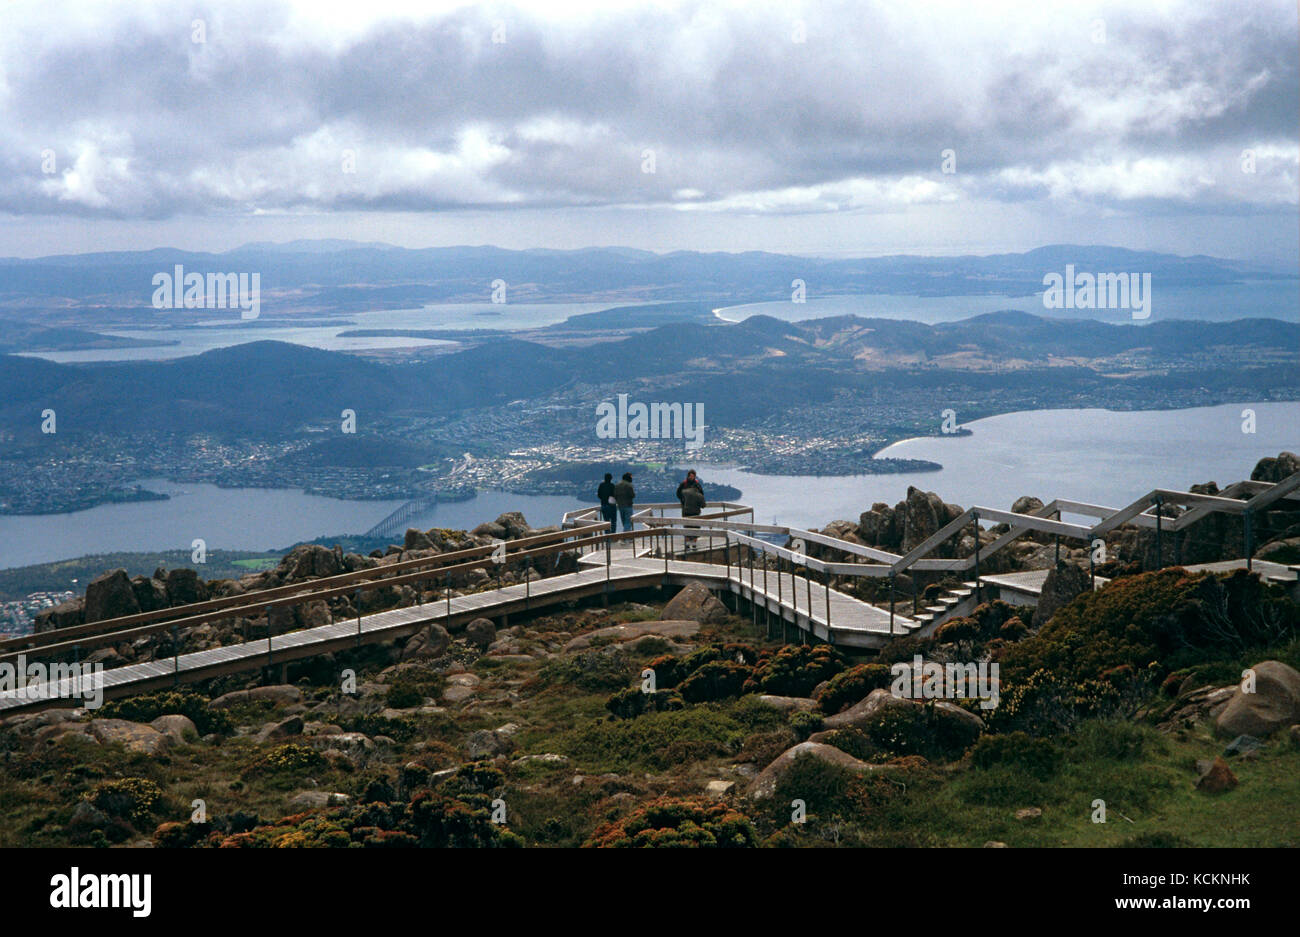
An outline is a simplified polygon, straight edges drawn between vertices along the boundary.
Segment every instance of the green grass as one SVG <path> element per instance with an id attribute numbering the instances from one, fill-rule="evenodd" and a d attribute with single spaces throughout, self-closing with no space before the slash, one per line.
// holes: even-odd
<path id="1" fill-rule="evenodd" d="M 280 562 L 280 556 L 272 556 L 270 557 L 262 557 L 241 559 L 232 561 L 232 565 L 244 569 L 251 571 L 260 571 L 273 568 Z"/>
<path id="2" fill-rule="evenodd" d="M 836 778 L 808 780 L 810 812 L 817 797 L 822 800 L 797 840 L 822 846 L 837 827 L 843 840 L 854 845 L 908 845 L 979 846 L 992 839 L 1014 847 L 1116 847 L 1135 837 L 1178 838 L 1203 847 L 1300 846 L 1300 816 L 1292 807 L 1300 798 L 1300 754 L 1279 733 L 1256 762 L 1229 761 L 1241 784 L 1233 790 L 1215 796 L 1193 790 L 1195 759 L 1215 756 L 1224 746 L 1205 729 L 1180 740 L 1130 723 L 1088 722 L 1067 740 L 1064 765 L 1045 781 L 1008 764 L 976 769 L 964 763 L 940 771 L 872 780 L 880 795 L 869 809 L 838 791 Z M 788 806 L 783 803 L 769 807 L 768 821 L 787 825 Z M 1094 800 L 1106 801 L 1106 823 L 1093 823 Z M 1016 820 L 1015 811 L 1027 807 L 1041 807 L 1042 817 Z"/>

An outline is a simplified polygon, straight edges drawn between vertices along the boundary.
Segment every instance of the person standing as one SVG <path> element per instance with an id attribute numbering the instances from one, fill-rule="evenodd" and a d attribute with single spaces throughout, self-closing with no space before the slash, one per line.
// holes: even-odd
<path id="1" fill-rule="evenodd" d="M 629 531 L 633 529 L 632 513 L 635 494 L 632 482 L 632 474 L 624 472 L 621 480 L 615 487 L 614 496 L 623 531 Z"/>
<path id="2" fill-rule="evenodd" d="M 610 527 L 610 533 L 616 532 L 618 512 L 615 500 L 615 493 L 616 487 L 613 483 L 611 473 L 605 473 L 603 482 L 599 485 L 596 493 L 601 512 L 602 518 L 608 522 Z"/>
<path id="3" fill-rule="evenodd" d="M 706 501 L 702 486 L 693 468 L 677 488 L 676 495 L 681 505 L 681 512 L 683 517 L 698 517 L 706 505 Z M 685 544 L 688 549 L 693 548 L 698 538 L 689 536 L 685 540 Z"/>

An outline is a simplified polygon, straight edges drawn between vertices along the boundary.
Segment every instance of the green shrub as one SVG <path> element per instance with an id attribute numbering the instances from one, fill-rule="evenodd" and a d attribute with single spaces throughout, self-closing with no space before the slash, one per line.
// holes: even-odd
<path id="1" fill-rule="evenodd" d="M 778 781 L 772 799 L 771 808 L 777 817 L 788 820 L 792 800 L 803 800 L 808 814 L 831 814 L 848 813 L 852 808 L 848 796 L 854 773 L 844 766 L 832 763 L 804 752 L 795 758 Z"/>
<path id="2" fill-rule="evenodd" d="M 397 741 L 408 741 L 422 732 L 416 720 L 409 717 L 390 718 L 379 714 L 356 714 L 358 715 L 339 716 L 337 724 L 347 732 L 357 732 L 373 737 L 379 735 L 387 736 Z"/>
<path id="3" fill-rule="evenodd" d="M 194 722 L 196 729 L 200 735 L 215 734 L 230 735 L 235 728 L 228 712 L 209 710 L 207 698 L 190 691 L 168 690 L 105 702 L 96 712 L 96 717 L 122 719 L 135 722 L 147 723 L 163 715 L 180 714 Z"/>
<path id="4" fill-rule="evenodd" d="M 1126 664 L 1135 673 L 1145 673 L 1154 666 L 1161 677 L 1170 657 L 1179 651 L 1183 666 L 1242 653 L 1247 649 L 1272 647 L 1292 640 L 1300 629 L 1300 606 L 1266 587 L 1256 576 L 1242 570 L 1221 576 L 1209 572 L 1191 574 L 1176 566 L 1110 582 L 1102 590 L 1084 592 L 1062 608 L 1039 631 L 1007 649 L 1000 660 L 1004 686 L 1027 680 L 1037 671 L 1046 671 L 1066 685 L 1080 685 Z"/>
<path id="5" fill-rule="evenodd" d="M 726 755 L 739 750 L 746 735 L 745 727 L 717 704 L 705 704 L 676 711 L 647 713 L 635 719 L 593 722 L 578 726 L 553 738 L 552 750 L 567 755 L 592 773 L 602 771 L 663 770 L 680 768 L 685 764 L 707 758 Z"/>
<path id="6" fill-rule="evenodd" d="M 138 828 L 145 822 L 162 801 L 162 791 L 156 783 L 145 778 L 132 777 L 100 782 L 86 798 L 94 806 L 110 817 L 127 820 Z"/>
<path id="7" fill-rule="evenodd" d="M 683 700 L 691 703 L 710 702 L 738 696 L 754 671 L 749 666 L 730 660 L 715 660 L 704 664 L 683 680 L 677 687 Z"/>
<path id="8" fill-rule="evenodd" d="M 638 676 L 641 669 L 631 655 L 619 646 L 608 646 L 573 654 L 549 659 L 539 672 L 538 679 L 541 684 L 550 686 L 573 687 L 586 692 L 611 692 L 625 687 L 634 676 Z M 672 683 L 664 683 L 657 670 L 656 681 L 658 687 L 669 688 Z"/>
<path id="9" fill-rule="evenodd" d="M 1045 671 L 1038 671 L 1008 689 L 1004 681 L 999 706 L 985 718 L 990 727 L 1000 732 L 1022 730 L 1032 735 L 1047 736 L 1069 733 L 1084 719 L 1110 716 L 1120 711 L 1124 700 L 1124 695 L 1109 683 L 1099 680 L 1090 680 L 1072 685 Z"/>
<path id="10" fill-rule="evenodd" d="M 1045 780 L 1057 771 L 1062 759 L 1062 753 L 1051 741 L 1032 737 L 1022 731 L 1001 735 L 982 735 L 971 750 L 972 763 L 976 768 L 987 769 L 995 765 L 1006 765 L 1023 771 L 1040 780 Z"/>
<path id="11" fill-rule="evenodd" d="M 874 690 L 889 687 L 893 679 L 889 667 L 879 663 L 872 662 L 855 666 L 831 678 L 828 684 L 817 693 L 818 708 L 825 714 L 830 715 L 838 713 L 862 700 Z"/>
<path id="12" fill-rule="evenodd" d="M 385 698 L 387 706 L 394 709 L 406 709 L 418 706 L 423 703 L 424 697 L 413 685 L 403 682 L 397 682 L 390 686 Z"/>
<path id="13" fill-rule="evenodd" d="M 297 775 L 308 771 L 317 771 L 326 767 L 326 762 L 322 755 L 307 745 L 291 743 L 276 747 L 258 756 L 246 766 L 242 775 L 246 778 L 265 776 Z"/>
<path id="14" fill-rule="evenodd" d="M 624 689 L 614 694 L 606 701 L 605 708 L 617 718 L 624 719 L 635 718 L 647 712 L 664 712 L 682 709 L 685 705 L 680 695 L 673 691 L 660 690 L 649 693 L 643 692 L 639 686 Z"/>
<path id="15" fill-rule="evenodd" d="M 816 713 L 804 711 L 796 711 L 790 715 L 789 721 L 790 727 L 799 741 L 804 741 L 812 734 L 821 730 L 822 726 L 822 717 Z"/>
<path id="16" fill-rule="evenodd" d="M 880 710 L 865 728 L 866 734 L 877 747 L 897 755 L 919 755 L 931 761 L 949 760 L 958 757 L 974 743 L 979 734 L 979 728 L 966 720 L 938 710 L 932 703 L 919 706 L 890 706 Z"/>
<path id="17" fill-rule="evenodd" d="M 862 761 L 870 761 L 882 753 L 880 748 L 874 744 L 869 736 L 858 727 L 849 727 L 840 729 L 830 730 L 822 741 Z"/>
<path id="18" fill-rule="evenodd" d="M 770 657 L 758 661 L 751 680 L 744 691 L 790 696 L 808 697 L 817 685 L 834 677 L 845 669 L 844 657 L 830 645 L 791 645 L 782 648 Z"/>
<path id="19" fill-rule="evenodd" d="M 1073 749 L 1070 755 L 1071 760 L 1085 764 L 1099 760 L 1130 762 L 1141 760 L 1148 753 L 1153 740 L 1158 747 L 1161 743 L 1151 730 L 1124 720 L 1091 720 L 1080 725 L 1072 737 Z"/>
<path id="20" fill-rule="evenodd" d="M 757 844 L 757 836 L 749 818 L 733 808 L 720 803 L 661 798 L 633 811 L 625 817 L 598 827 L 584 845 L 588 848 L 754 848 Z"/>

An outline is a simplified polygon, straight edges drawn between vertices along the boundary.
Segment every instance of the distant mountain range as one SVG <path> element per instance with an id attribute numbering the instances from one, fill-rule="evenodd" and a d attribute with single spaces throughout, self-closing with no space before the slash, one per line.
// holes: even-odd
<path id="1" fill-rule="evenodd" d="M 86 327 L 151 313 L 152 277 L 180 265 L 189 273 L 260 273 L 265 315 L 353 311 L 451 301 L 488 301 L 494 280 L 505 281 L 509 302 L 574 300 L 623 301 L 700 300 L 724 304 L 789 299 L 795 280 L 804 281 L 810 297 L 877 292 L 929 296 L 1002 294 L 1020 297 L 1041 291 L 1044 275 L 1074 265 L 1077 271 L 1151 273 L 1155 283 L 1210 287 L 1250 278 L 1295 276 L 1240 262 L 1199 255 L 1189 257 L 1103 246 L 1051 245 L 1016 254 L 945 257 L 902 255 L 870 258 L 828 259 L 759 252 L 731 253 L 680 251 L 661 254 L 626 248 L 508 250 L 487 246 L 410 249 L 382 244 L 332 240 L 249 244 L 221 254 L 168 249 L 0 259 L 0 316 Z"/>
<path id="2" fill-rule="evenodd" d="M 34 431 L 43 408 L 57 410 L 60 432 L 203 431 L 278 437 L 316 420 L 339 420 L 342 409 L 353 409 L 366 420 L 415 418 L 495 407 L 572 390 L 575 399 L 599 386 L 648 387 L 661 394 L 673 386 L 709 396 L 654 398 L 720 401 L 712 406 L 772 407 L 780 414 L 783 401 L 829 398 L 837 386 L 884 386 L 930 380 L 926 374 L 981 374 L 980 380 L 1051 381 L 1100 361 L 1097 371 L 1126 369 L 1156 381 L 1169 360 L 1207 374 L 1224 367 L 1235 376 L 1257 365 L 1277 372 L 1258 373 L 1252 381 L 1285 392 L 1296 389 L 1300 325 L 1271 319 L 1249 319 L 1226 323 L 1161 321 L 1142 328 L 1001 312 L 938 325 L 848 316 L 792 323 L 758 315 L 736 324 L 702 324 L 696 308 L 683 303 L 683 320 L 594 346 L 560 347 L 504 337 L 485 340 L 462 351 L 411 363 L 381 363 L 361 357 L 278 342 L 260 341 L 172 360 L 69 365 L 15 355 L 0 356 L 0 427 L 25 435 Z M 1106 363 L 1121 354 L 1135 358 L 1122 367 Z M 1005 369 L 1000 379 L 989 363 Z M 1171 374 L 1169 381 L 1194 379 Z"/>

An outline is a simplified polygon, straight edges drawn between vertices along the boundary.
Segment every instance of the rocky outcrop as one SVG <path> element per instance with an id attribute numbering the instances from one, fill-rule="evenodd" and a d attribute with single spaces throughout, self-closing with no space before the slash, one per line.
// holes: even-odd
<path id="1" fill-rule="evenodd" d="M 656 636 L 666 638 L 688 638 L 697 634 L 701 623 L 691 620 L 660 620 L 654 621 L 625 623 L 600 628 L 572 638 L 563 647 L 564 652 L 571 652 L 588 648 L 594 643 L 606 642 L 621 643 L 648 636 Z"/>
<path id="2" fill-rule="evenodd" d="M 100 742 L 106 744 L 121 743 L 128 751 L 154 755 L 164 754 L 171 747 L 171 739 L 151 726 L 119 719 L 94 719 L 89 724 L 88 733 Z"/>
<path id="3" fill-rule="evenodd" d="M 1249 735 L 1262 738 L 1279 729 L 1300 721 L 1300 672 L 1279 661 L 1262 661 L 1251 668 L 1255 675 L 1254 693 L 1245 693 L 1239 685 L 1215 720 L 1216 730 L 1221 736 L 1231 738 L 1241 735 Z"/>
<path id="4" fill-rule="evenodd" d="M 816 701 L 810 698 L 762 694 L 757 697 L 758 703 L 787 713 L 800 712 L 812 712 L 817 706 Z"/>
<path id="5" fill-rule="evenodd" d="M 1052 618 L 1058 609 L 1072 601 L 1077 596 L 1091 589 L 1091 580 L 1088 572 L 1081 567 L 1073 564 L 1060 562 L 1048 574 L 1044 582 L 1037 605 L 1033 614 L 1033 627 L 1040 627 Z"/>
<path id="6" fill-rule="evenodd" d="M 119 568 L 104 573 L 96 577 L 88 584 L 85 599 L 85 622 L 99 621 L 134 614 L 141 611 L 132 583 L 125 569 Z"/>
<path id="7" fill-rule="evenodd" d="M 141 611 L 148 612 L 168 607 L 170 603 L 165 583 L 161 580 L 153 577 L 138 576 L 132 578 L 132 587 Z"/>
<path id="8" fill-rule="evenodd" d="M 83 597 L 77 597 L 60 604 L 43 610 L 35 616 L 34 627 L 35 634 L 57 629 L 83 624 L 85 603 Z"/>
<path id="9" fill-rule="evenodd" d="M 496 629 L 494 623 L 488 618 L 478 618 L 470 622 L 464 631 L 464 637 L 467 642 L 476 647 L 481 651 L 485 651 L 496 639 Z"/>
<path id="10" fill-rule="evenodd" d="M 960 515 L 963 510 L 960 506 L 946 503 L 936 493 L 924 491 L 909 485 L 906 498 L 891 509 L 886 503 L 877 503 L 859 517 L 857 534 L 863 543 L 895 552 L 906 552 L 919 544 Z M 932 555 L 936 557 L 953 556 L 952 544 L 946 543 L 938 546 Z"/>
<path id="11" fill-rule="evenodd" d="M 875 689 L 865 698 L 842 712 L 826 717 L 823 721 L 823 728 L 827 730 L 864 727 L 874 721 L 880 713 L 891 707 L 896 708 L 906 708 L 917 705 L 908 700 L 893 696 L 889 689 Z"/>
<path id="12" fill-rule="evenodd" d="M 207 600 L 208 596 L 206 585 L 198 576 L 194 570 L 187 568 L 178 568 L 169 571 L 166 576 L 165 586 L 169 604 L 173 606 Z"/>
<path id="13" fill-rule="evenodd" d="M 888 767 L 865 763 L 830 745 L 806 740 L 785 751 L 760 772 L 751 785 L 749 794 L 752 799 L 765 799 L 773 795 L 779 782 L 790 770 L 799 757 L 807 756 L 860 773 L 869 773 L 888 769 Z"/>
<path id="14" fill-rule="evenodd" d="M 234 691 L 215 698 L 208 703 L 208 709 L 219 710 L 248 702 L 267 701 L 277 704 L 288 704 L 300 702 L 302 697 L 301 690 L 295 686 L 283 684 Z"/>
<path id="15" fill-rule="evenodd" d="M 1262 481 L 1276 483 L 1300 471 L 1300 456 L 1288 451 L 1282 451 L 1277 458 L 1268 457 L 1261 459 L 1252 471 L 1251 480 Z"/>
<path id="16" fill-rule="evenodd" d="M 1193 786 L 1200 792 L 1213 794 L 1222 793 L 1237 787 L 1239 782 L 1236 776 L 1222 757 L 1217 756 L 1211 761 L 1198 762 L 1197 767 L 1199 776 Z"/>
<path id="17" fill-rule="evenodd" d="M 692 580 L 666 604 L 662 612 L 662 620 L 692 621 L 699 623 L 715 623 L 723 620 L 729 615 L 726 608 L 704 583 Z"/>
<path id="18" fill-rule="evenodd" d="M 442 625 L 434 623 L 422 629 L 410 637 L 403 648 L 401 656 L 402 660 L 417 659 L 428 659 L 442 656 L 448 650 L 451 640 L 450 635 Z"/>
<path id="19" fill-rule="evenodd" d="M 297 547 L 281 560 L 275 571 L 277 580 L 286 583 L 336 575 L 346 571 L 341 548 L 330 549 L 317 544 L 305 544 Z"/>
<path id="20" fill-rule="evenodd" d="M 197 729 L 193 721 L 184 715 L 176 714 L 161 715 L 150 722 L 150 727 L 168 737 L 172 743 L 183 743 L 187 737 L 197 737 Z"/>

